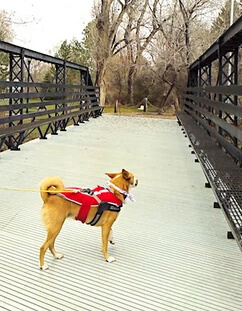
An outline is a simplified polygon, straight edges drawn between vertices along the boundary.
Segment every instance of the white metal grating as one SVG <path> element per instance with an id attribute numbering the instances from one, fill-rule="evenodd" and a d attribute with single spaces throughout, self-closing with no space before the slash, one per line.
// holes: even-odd
<path id="1" fill-rule="evenodd" d="M 0 154 L 1 176 L 1 187 L 37 189 L 40 180 L 47 175 L 60 175 L 68 186 L 86 186 L 93 187 L 106 181 L 105 172 L 114 172 L 124 168 L 133 171 L 140 181 L 139 187 L 133 190 L 137 202 L 128 204 L 124 206 L 114 227 L 116 244 L 110 247 L 110 253 L 118 259 L 115 263 L 109 264 L 105 262 L 100 251 L 100 229 L 87 226 L 78 222 L 67 220 L 57 240 L 57 249 L 66 255 L 62 260 L 54 260 L 48 252 L 45 258 L 51 269 L 42 272 L 38 268 L 38 250 L 46 236 L 40 220 L 41 199 L 37 192 L 16 192 L 0 190 L 0 310 L 65 310 L 116 311 L 120 310 L 195 311 L 240 311 L 242 303 L 242 263 L 240 251 L 235 241 L 226 239 L 227 224 L 221 211 L 212 208 L 214 198 L 212 190 L 204 187 L 205 179 L 199 164 L 195 163 L 188 147 L 188 140 L 183 137 L 175 120 L 105 115 L 76 127 L 70 127 L 67 131 L 45 141 L 36 140 L 23 145 L 20 152 L 7 151 Z"/>

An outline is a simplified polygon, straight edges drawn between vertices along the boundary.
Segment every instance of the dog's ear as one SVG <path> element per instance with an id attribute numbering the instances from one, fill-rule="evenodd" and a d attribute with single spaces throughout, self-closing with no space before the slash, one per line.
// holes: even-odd
<path id="1" fill-rule="evenodd" d="M 111 179 L 117 176 L 119 174 L 113 173 L 105 173 L 105 175 L 108 175 Z"/>
<path id="2" fill-rule="evenodd" d="M 124 179 L 129 180 L 130 179 L 129 172 L 127 170 L 123 169 L 122 170 L 122 175 Z"/>

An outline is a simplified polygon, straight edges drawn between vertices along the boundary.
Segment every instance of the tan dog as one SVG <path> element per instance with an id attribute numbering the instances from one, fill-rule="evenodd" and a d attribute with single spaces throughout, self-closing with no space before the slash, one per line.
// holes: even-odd
<path id="1" fill-rule="evenodd" d="M 66 218 L 68 217 L 77 218 L 82 211 L 83 206 L 70 201 L 65 200 L 58 192 L 65 192 L 65 187 L 62 181 L 59 177 L 46 177 L 40 184 L 41 196 L 44 202 L 42 209 L 42 219 L 47 231 L 47 236 L 46 240 L 40 249 L 39 260 L 40 269 L 44 270 L 48 269 L 48 265 L 44 263 L 44 257 L 48 248 L 56 259 L 62 258 L 64 254 L 57 253 L 54 248 L 55 240 L 59 233 Z M 94 193 L 89 194 L 92 195 L 97 199 L 95 204 L 90 206 L 85 223 L 91 223 L 94 219 L 98 219 L 97 223 L 95 223 L 95 226 L 102 226 L 102 252 L 107 262 L 112 262 L 116 259 L 108 254 L 108 241 L 113 242 L 111 235 L 112 235 L 112 226 L 118 216 L 118 212 L 114 210 L 104 210 L 101 214 L 100 220 L 97 216 L 100 208 L 98 210 L 98 199 Z M 130 186 L 131 187 L 137 186 L 138 181 L 131 172 L 129 172 L 123 169 L 121 173 L 106 173 L 111 179 L 107 184 L 103 191 L 96 192 L 96 194 L 107 192 L 112 193 L 109 195 L 114 195 L 116 201 L 121 203 L 120 206 L 124 203 L 126 197 L 130 197 L 132 201 L 132 197 L 129 193 Z"/>

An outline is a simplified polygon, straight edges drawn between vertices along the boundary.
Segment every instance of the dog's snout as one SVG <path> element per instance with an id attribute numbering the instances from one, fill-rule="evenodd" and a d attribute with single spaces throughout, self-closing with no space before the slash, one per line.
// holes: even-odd
<path id="1" fill-rule="evenodd" d="M 135 188 L 138 184 L 138 179 L 135 179 L 135 184 L 134 182 Z"/>

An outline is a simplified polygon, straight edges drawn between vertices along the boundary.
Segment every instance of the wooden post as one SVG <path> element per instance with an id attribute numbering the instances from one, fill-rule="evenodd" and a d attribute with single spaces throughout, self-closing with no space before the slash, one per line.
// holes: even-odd
<path id="1" fill-rule="evenodd" d="M 144 112 L 147 112 L 148 100 L 147 96 L 145 99 L 144 97 Z"/>
<path id="2" fill-rule="evenodd" d="M 114 113 L 118 113 L 118 104 L 119 104 L 118 100 L 116 100 L 114 106 Z"/>

